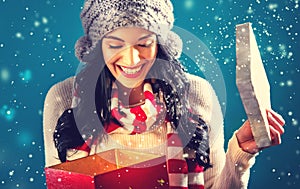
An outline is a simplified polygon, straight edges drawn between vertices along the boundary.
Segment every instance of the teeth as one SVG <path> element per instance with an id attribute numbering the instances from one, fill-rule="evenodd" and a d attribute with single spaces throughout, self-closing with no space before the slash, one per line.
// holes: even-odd
<path id="1" fill-rule="evenodd" d="M 127 68 L 120 66 L 125 73 L 128 74 L 134 74 L 140 71 L 142 67 L 142 66 L 134 68 L 135 69 L 130 68 Z"/>

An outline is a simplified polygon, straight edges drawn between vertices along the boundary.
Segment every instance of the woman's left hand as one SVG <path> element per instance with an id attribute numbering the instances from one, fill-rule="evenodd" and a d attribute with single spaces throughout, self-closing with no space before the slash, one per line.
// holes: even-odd
<path id="1" fill-rule="evenodd" d="M 265 148 L 258 148 L 254 140 L 249 120 L 247 120 L 241 127 L 237 132 L 236 135 L 239 145 L 242 149 L 244 151 L 249 153 L 254 154 L 263 149 Z M 270 131 L 272 142 L 272 146 L 281 144 L 281 136 L 284 132 L 284 128 L 283 127 L 285 123 L 285 122 L 281 115 L 280 115 L 272 110 L 267 110 L 266 113 L 267 113 L 267 117 L 269 124 Z"/>

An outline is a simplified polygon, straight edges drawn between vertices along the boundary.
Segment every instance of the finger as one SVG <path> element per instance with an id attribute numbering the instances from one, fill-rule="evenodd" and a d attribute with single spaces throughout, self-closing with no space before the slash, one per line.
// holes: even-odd
<path id="1" fill-rule="evenodd" d="M 254 140 L 250 140 L 252 141 L 243 142 L 245 143 L 240 144 L 240 146 L 243 150 L 244 151 L 249 153 L 254 154 L 258 152 L 260 151 L 258 150 L 262 150 L 258 148 Z"/>
<path id="2" fill-rule="evenodd" d="M 272 114 L 268 112 L 267 115 L 268 121 L 270 125 L 274 127 L 274 129 L 275 129 L 281 134 L 285 133 L 284 132 L 284 129 L 280 122 L 277 121 Z"/>
<path id="3" fill-rule="evenodd" d="M 281 144 L 281 139 L 280 134 L 274 127 L 270 126 L 270 132 L 272 140 L 272 145 L 277 145 Z"/>
<path id="4" fill-rule="evenodd" d="M 285 123 L 285 121 L 281 115 L 274 111 L 270 109 L 270 111 L 268 108 L 267 113 L 268 114 L 269 113 L 274 117 L 277 122 L 279 122 L 279 124 L 283 126 Z"/>
<path id="5" fill-rule="evenodd" d="M 237 136 L 239 142 L 242 143 L 247 142 L 245 141 L 253 140 L 253 135 L 250 127 L 250 123 L 249 120 L 246 120 L 241 128 L 236 132 L 236 136 Z"/>

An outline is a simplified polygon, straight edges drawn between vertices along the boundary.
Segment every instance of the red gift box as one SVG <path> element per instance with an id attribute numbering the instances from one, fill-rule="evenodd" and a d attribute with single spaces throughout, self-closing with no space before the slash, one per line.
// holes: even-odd
<path id="1" fill-rule="evenodd" d="M 168 177 L 166 165 L 166 160 L 165 156 L 159 156 L 151 154 L 148 154 L 125 150 L 114 149 L 72 161 L 63 163 L 45 168 L 47 188 L 50 189 L 149 189 L 157 188 L 162 189 L 168 189 Z"/>

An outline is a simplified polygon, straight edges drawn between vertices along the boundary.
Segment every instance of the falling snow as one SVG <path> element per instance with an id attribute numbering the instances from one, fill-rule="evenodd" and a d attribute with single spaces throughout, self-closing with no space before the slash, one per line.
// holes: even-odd
<path id="1" fill-rule="evenodd" d="M 240 119 L 244 121 L 243 108 L 235 84 L 235 25 L 251 21 L 271 87 L 271 93 L 272 107 L 283 115 L 286 121 L 285 134 L 282 140 L 282 145 L 271 150 L 263 151 L 257 158 L 257 164 L 253 167 L 249 183 L 252 188 L 263 188 L 266 181 L 270 188 L 284 188 L 291 189 L 300 187 L 300 132 L 299 119 L 300 115 L 299 104 L 300 99 L 299 90 L 300 59 L 299 18 L 299 0 L 288 0 L 278 1 L 262 0 L 248 1 L 226 0 L 208 1 L 188 0 L 174 1 L 175 25 L 192 33 L 197 37 L 184 40 L 184 53 L 180 60 L 189 72 L 204 77 L 211 82 L 219 98 L 225 118 L 225 141 L 228 141 L 232 134 L 239 126 Z M 45 188 L 44 159 L 44 151 L 42 133 L 43 102 L 50 86 L 62 80 L 75 74 L 78 62 L 74 55 L 74 44 L 79 37 L 83 35 L 79 16 L 83 1 L 60 0 L 41 0 L 36 2 L 11 0 L 0 0 L 1 19 L 0 51 L 1 55 L 0 64 L 0 151 L 0 188 Z M 62 177 L 56 181 L 61 182 Z"/>

